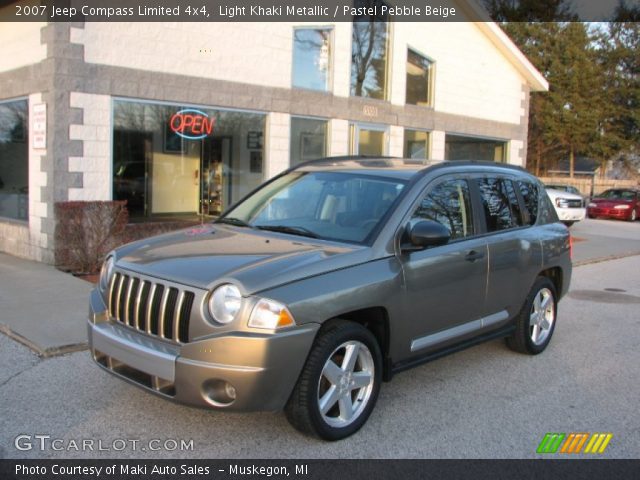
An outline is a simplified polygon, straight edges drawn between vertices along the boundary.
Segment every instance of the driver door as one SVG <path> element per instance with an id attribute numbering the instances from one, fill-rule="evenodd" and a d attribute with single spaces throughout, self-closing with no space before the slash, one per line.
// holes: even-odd
<path id="1" fill-rule="evenodd" d="M 419 354 L 474 334 L 481 328 L 481 319 L 484 313 L 488 266 L 487 241 L 477 236 L 478 226 L 472 206 L 472 192 L 467 178 L 458 177 L 446 177 L 427 187 L 409 223 L 425 220 L 437 221 L 449 230 L 451 237 L 447 244 L 418 251 L 405 252 L 401 256 L 406 285 L 405 296 L 405 326 L 410 342 L 410 354 Z"/>

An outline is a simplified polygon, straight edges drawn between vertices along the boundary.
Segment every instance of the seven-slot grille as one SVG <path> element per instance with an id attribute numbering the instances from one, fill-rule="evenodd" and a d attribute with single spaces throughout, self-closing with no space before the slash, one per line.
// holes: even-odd
<path id="1" fill-rule="evenodd" d="M 152 282 L 128 275 L 116 272 L 111 280 L 109 292 L 109 314 L 112 319 L 146 333 L 185 344 L 188 340 L 189 320 L 194 298 L 194 293 Z"/>
<path id="2" fill-rule="evenodd" d="M 582 200 L 576 199 L 569 199 L 564 201 L 567 203 L 568 208 L 581 208 L 583 207 L 583 203 Z"/>

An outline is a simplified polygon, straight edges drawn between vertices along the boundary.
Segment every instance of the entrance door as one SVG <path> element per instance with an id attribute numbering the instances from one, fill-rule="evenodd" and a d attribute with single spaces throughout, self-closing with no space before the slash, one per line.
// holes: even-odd
<path id="1" fill-rule="evenodd" d="M 232 185 L 233 177 L 231 165 L 231 137 L 208 137 L 202 141 L 201 170 L 200 213 L 204 215 L 218 216 L 232 202 Z"/>

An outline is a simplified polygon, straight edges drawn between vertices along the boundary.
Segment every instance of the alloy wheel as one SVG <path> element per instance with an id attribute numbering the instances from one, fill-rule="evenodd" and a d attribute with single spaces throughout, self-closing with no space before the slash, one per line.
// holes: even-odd
<path id="1" fill-rule="evenodd" d="M 547 288 L 542 288 L 536 295 L 531 308 L 530 317 L 530 335 L 531 341 L 536 345 L 542 345 L 549 335 L 553 326 L 555 319 L 555 301 L 552 292 Z"/>
<path id="2" fill-rule="evenodd" d="M 373 391 L 375 375 L 375 365 L 371 352 L 364 343 L 357 341 L 347 341 L 335 349 L 325 363 L 318 384 L 317 398 L 319 410 L 324 421 L 330 426 L 340 428 L 346 427 L 353 423 L 365 410 Z"/>

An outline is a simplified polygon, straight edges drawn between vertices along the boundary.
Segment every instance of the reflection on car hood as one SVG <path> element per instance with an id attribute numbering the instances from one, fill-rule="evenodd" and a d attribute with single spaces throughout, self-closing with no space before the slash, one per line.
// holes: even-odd
<path id="1" fill-rule="evenodd" d="M 590 201 L 604 207 L 619 205 L 623 204 L 632 205 L 634 201 L 626 199 L 603 198 L 595 197 Z"/>
<path id="2" fill-rule="evenodd" d="M 139 241 L 120 248 L 117 252 L 117 266 L 139 273 L 205 289 L 221 281 L 236 281 L 246 294 L 250 294 L 307 277 L 365 262 L 371 259 L 371 249 L 363 246 L 339 245 L 307 238 L 215 224 L 175 232 Z"/>
<path id="3" fill-rule="evenodd" d="M 583 200 L 582 196 L 562 190 L 556 190 L 547 188 L 546 191 L 548 195 L 551 199 L 562 198 L 572 200 Z"/>

